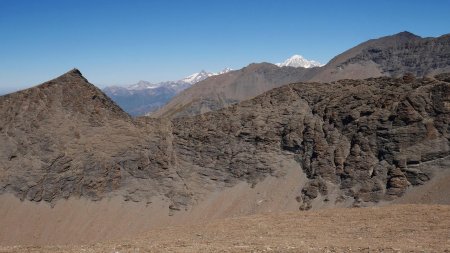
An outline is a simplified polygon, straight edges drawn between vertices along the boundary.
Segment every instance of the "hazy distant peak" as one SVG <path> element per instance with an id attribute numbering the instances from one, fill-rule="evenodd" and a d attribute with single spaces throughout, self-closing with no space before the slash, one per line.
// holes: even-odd
<path id="1" fill-rule="evenodd" d="M 126 88 L 129 90 L 138 90 L 149 89 L 156 88 L 160 85 L 158 84 L 153 84 L 147 81 L 140 80 L 138 83 L 131 85 Z"/>
<path id="2" fill-rule="evenodd" d="M 156 83 L 152 83 L 147 81 L 141 80 L 134 84 L 126 86 L 108 86 L 103 89 L 110 95 L 117 95 L 121 92 L 133 92 L 131 93 L 142 91 L 159 88 L 161 87 L 165 87 L 179 91 L 183 90 L 194 84 L 204 80 L 209 77 L 226 73 L 233 70 L 230 68 L 226 68 L 221 71 L 217 73 L 209 72 L 202 70 L 200 72 L 194 73 L 186 77 L 176 81 L 168 81 Z M 78 69 L 75 69 L 68 72 L 68 74 L 75 73 L 79 73 Z"/>
<path id="3" fill-rule="evenodd" d="M 226 73 L 232 71 L 232 69 L 230 68 L 226 68 L 224 69 L 218 73 L 217 72 L 218 75 Z"/>
<path id="4" fill-rule="evenodd" d="M 226 68 L 221 71 L 217 73 L 209 72 L 203 70 L 197 73 L 195 73 L 179 81 L 191 84 L 194 84 L 204 80 L 209 77 L 226 73 L 233 70 L 230 68 Z"/>
<path id="5" fill-rule="evenodd" d="M 293 55 L 293 56 L 289 58 L 282 63 L 276 63 L 277 66 L 282 67 L 288 66 L 293 67 L 301 67 L 306 68 L 319 67 L 323 65 L 323 64 L 313 60 L 308 60 L 302 56 L 300 55 Z"/>
<path id="6" fill-rule="evenodd" d="M 185 83 L 194 84 L 207 78 L 214 75 L 214 73 L 204 71 L 203 69 L 201 72 L 195 73 L 184 78 L 179 81 L 181 81 Z"/>

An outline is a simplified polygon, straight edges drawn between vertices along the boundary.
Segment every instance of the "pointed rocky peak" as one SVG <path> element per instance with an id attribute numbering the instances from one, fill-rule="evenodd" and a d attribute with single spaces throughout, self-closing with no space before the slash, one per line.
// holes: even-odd
<path id="1" fill-rule="evenodd" d="M 83 75 L 79 69 L 75 68 L 74 68 L 69 71 L 54 79 L 62 79 L 66 78 L 82 80 L 86 82 L 88 81 L 86 79 Z"/>
<path id="2" fill-rule="evenodd" d="M 61 112 L 65 114 L 76 114 L 82 117 L 94 117 L 95 121 L 100 120 L 104 121 L 109 117 L 130 118 L 127 114 L 99 89 L 87 80 L 78 69 L 73 69 L 56 78 L 35 87 L 10 94 L 5 100 L 9 106 L 20 108 L 20 104 L 37 104 L 43 108 L 39 109 L 34 106 L 29 106 L 26 111 L 20 111 L 21 114 L 34 114 L 40 110 L 48 112 L 48 117 L 53 117 L 50 115 Z M 0 106 L 2 101 L 0 100 Z"/>
<path id="3" fill-rule="evenodd" d="M 73 68 L 73 69 L 67 72 L 66 74 L 75 75 L 73 76 L 78 76 L 82 77 L 83 76 L 80 70 L 76 68 Z"/>
<path id="4" fill-rule="evenodd" d="M 88 82 L 88 81 L 83 75 L 79 69 L 75 68 L 74 68 L 69 71 L 57 77 L 38 86 L 36 87 L 43 87 L 41 88 L 48 87 L 54 85 L 60 85 L 65 84 L 73 86 L 76 86 L 82 84 L 88 84 L 94 86 Z"/>
<path id="5" fill-rule="evenodd" d="M 398 33 L 392 36 L 398 37 L 411 38 L 421 38 L 421 37 L 412 33 L 408 31 L 405 31 Z"/>

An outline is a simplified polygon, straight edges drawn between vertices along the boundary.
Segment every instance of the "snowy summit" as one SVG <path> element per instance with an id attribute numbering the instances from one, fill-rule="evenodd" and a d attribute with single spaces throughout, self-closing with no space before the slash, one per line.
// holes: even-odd
<path id="1" fill-rule="evenodd" d="M 277 66 L 282 67 L 288 66 L 293 67 L 300 67 L 307 68 L 318 67 L 322 66 L 322 64 L 316 61 L 312 60 L 308 60 L 303 57 L 304 56 L 298 55 L 294 55 L 282 63 L 276 63 Z"/>
<path id="2" fill-rule="evenodd" d="M 228 72 L 232 70 L 233 69 L 227 68 L 225 68 L 225 69 L 217 73 L 205 72 L 207 71 L 202 70 L 201 72 L 197 73 L 195 73 L 179 81 L 186 83 L 193 84 L 194 84 L 206 79 L 206 78 L 217 75 L 223 74 Z"/>
<path id="3" fill-rule="evenodd" d="M 216 73 L 212 72 L 208 72 L 203 70 L 197 73 L 195 73 L 184 78 L 176 81 L 168 81 L 156 83 L 152 83 L 147 81 L 142 80 L 135 84 L 130 85 L 126 86 L 108 86 L 103 89 L 108 95 L 112 96 L 116 96 L 120 94 L 132 94 L 143 91 L 156 90 L 160 88 L 164 88 L 173 90 L 177 93 L 199 82 L 204 80 L 209 77 L 223 74 L 233 70 L 229 68 L 226 68 L 221 71 Z"/>
<path id="4" fill-rule="evenodd" d="M 199 72 L 188 76 L 180 80 L 180 81 L 185 83 L 194 84 L 203 80 L 209 77 L 214 75 L 214 73 L 207 72 L 203 70 Z"/>

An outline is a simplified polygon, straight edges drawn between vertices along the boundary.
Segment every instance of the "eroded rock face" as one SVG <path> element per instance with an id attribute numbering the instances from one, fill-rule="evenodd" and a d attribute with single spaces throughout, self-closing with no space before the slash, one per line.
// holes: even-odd
<path id="1" fill-rule="evenodd" d="M 304 168 L 311 179 L 330 181 L 339 184 L 345 195 L 364 201 L 377 201 L 401 195 L 410 184 L 421 184 L 431 177 L 426 171 L 415 171 L 414 165 L 448 156 L 450 152 L 448 138 L 449 108 L 443 105 L 449 98 L 449 85 L 445 83 L 438 83 L 422 80 L 415 82 L 403 82 L 397 79 L 378 78 L 367 80 L 363 82 L 346 80 L 329 85 L 316 85 L 308 91 L 305 86 L 294 88 L 302 99 L 306 100 L 319 121 L 305 131 L 312 136 L 306 140 L 306 145 L 301 145 L 293 152 L 298 152 Z M 318 92 L 321 96 L 313 97 Z M 308 200 L 310 196 L 303 196 Z"/>
<path id="2" fill-rule="evenodd" d="M 446 157 L 450 154 L 448 128 L 450 119 L 448 101 L 450 97 L 450 84 L 428 79 L 412 80 L 385 78 L 378 78 L 361 81 L 345 80 L 329 84 L 312 83 L 288 85 L 242 103 L 229 109 L 196 117 L 175 120 L 174 125 L 177 131 L 173 133 L 194 151 L 184 158 L 204 168 L 211 164 L 211 169 L 221 167 L 230 169 L 234 175 L 249 178 L 254 178 L 262 173 L 270 172 L 274 163 L 267 160 L 268 154 L 288 152 L 294 154 L 293 158 L 299 162 L 310 181 L 301 192 L 301 201 L 306 209 L 317 195 L 328 195 L 327 185 L 337 185 L 345 199 L 350 197 L 363 202 L 377 202 L 381 200 L 389 200 L 402 195 L 406 188 L 412 185 L 423 184 L 432 176 L 429 171 L 415 169 L 419 164 Z M 203 157 L 211 157 L 211 152 L 217 157 L 205 165 Z"/>
<path id="3" fill-rule="evenodd" d="M 77 69 L 62 76 L 34 88 L 0 97 L 0 192 L 11 192 L 20 198 L 35 201 L 45 201 L 53 203 L 59 199 L 74 196 L 82 196 L 94 200 L 104 197 L 113 192 L 123 195 L 126 200 L 137 201 L 148 201 L 153 195 L 163 195 L 175 201 L 187 194 L 184 188 L 176 183 L 179 178 L 173 168 L 173 161 L 165 132 L 163 123 L 139 121 L 133 120 L 105 95 L 86 80 Z"/>
<path id="4" fill-rule="evenodd" d="M 304 83 L 288 85 L 270 91 L 253 99 L 225 109 L 196 116 L 171 120 L 144 118 L 133 120 L 98 90 L 84 79 L 78 71 L 72 71 L 61 77 L 37 87 L 0 98 L 0 188 L 2 192 L 12 192 L 22 199 L 53 202 L 59 199 L 74 196 L 81 196 L 96 200 L 112 194 L 122 195 L 126 201 L 149 201 L 156 196 L 164 196 L 172 201 L 171 210 L 178 210 L 188 207 L 210 192 L 244 181 L 254 185 L 269 176 L 283 175 L 283 161 L 295 160 L 309 179 L 298 194 L 299 209 L 308 209 L 317 201 L 337 202 L 348 201 L 357 205 L 393 199 L 402 195 L 407 188 L 426 183 L 434 174 L 425 164 L 449 157 L 450 85 L 445 75 L 427 79 L 403 78 L 378 78 L 363 80 L 344 80 L 332 83 Z"/>

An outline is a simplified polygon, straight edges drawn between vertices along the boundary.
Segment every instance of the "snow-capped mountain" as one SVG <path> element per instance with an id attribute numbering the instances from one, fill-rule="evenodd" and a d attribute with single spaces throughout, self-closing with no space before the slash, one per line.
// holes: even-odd
<path id="1" fill-rule="evenodd" d="M 104 88 L 103 91 L 125 110 L 125 111 L 134 116 L 137 116 L 146 114 L 157 109 L 166 103 L 174 96 L 183 90 L 209 77 L 226 73 L 232 70 L 229 67 L 217 73 L 207 72 L 203 70 L 176 81 L 169 81 L 157 83 L 153 83 L 146 81 L 139 81 L 138 83 L 127 86 L 109 86 Z"/>
<path id="2" fill-rule="evenodd" d="M 301 67 L 306 68 L 319 67 L 324 65 L 314 60 L 308 60 L 303 57 L 304 56 L 298 55 L 293 55 L 293 56 L 286 60 L 282 63 L 276 63 L 277 66 L 282 67 L 286 66 L 295 67 Z"/>
<path id="3" fill-rule="evenodd" d="M 129 91 L 135 91 L 160 88 L 164 86 L 170 88 L 168 87 L 175 89 L 180 88 L 184 89 L 194 84 L 204 80 L 209 77 L 226 73 L 233 70 L 229 68 L 226 68 L 221 71 L 217 73 L 209 72 L 203 70 L 176 81 L 168 81 L 157 83 L 153 83 L 146 81 L 141 80 L 138 83 L 127 86 L 111 86 L 104 88 L 111 91 L 116 90 L 125 89 Z"/>
<path id="4" fill-rule="evenodd" d="M 232 69 L 230 68 L 226 68 L 224 69 L 218 73 L 214 74 L 217 75 L 218 75 L 226 73 L 232 71 Z"/>
<path id="5" fill-rule="evenodd" d="M 187 83 L 191 84 L 194 84 L 203 80 L 211 76 L 215 75 L 215 73 L 207 72 L 203 70 L 201 72 L 195 73 L 184 78 L 179 81 Z"/>
<path id="6" fill-rule="evenodd" d="M 191 75 L 180 80 L 180 82 L 186 82 L 184 83 L 194 84 L 204 80 L 209 77 L 226 73 L 233 70 L 230 68 L 226 68 L 221 71 L 217 73 L 205 72 L 207 71 L 202 70 L 201 72 L 195 73 Z"/>
<path id="7" fill-rule="evenodd" d="M 136 90 L 149 89 L 153 89 L 158 87 L 160 86 L 159 82 L 158 84 L 149 83 L 151 82 L 141 80 L 137 83 L 129 86 L 126 88 L 129 90 Z"/>

